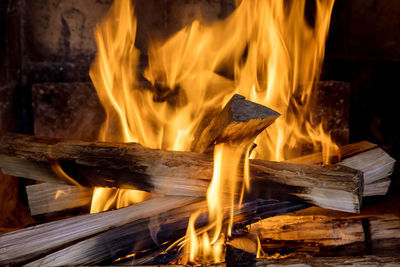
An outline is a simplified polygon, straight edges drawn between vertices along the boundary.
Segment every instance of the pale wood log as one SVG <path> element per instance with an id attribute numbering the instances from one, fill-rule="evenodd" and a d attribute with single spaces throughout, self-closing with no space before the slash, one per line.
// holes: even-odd
<path id="1" fill-rule="evenodd" d="M 54 266 L 77 265 L 89 265 L 98 264 L 104 261 L 118 258 L 129 254 L 138 253 L 142 251 L 156 247 L 165 242 L 173 241 L 185 235 L 189 217 L 196 211 L 205 213 L 207 209 L 207 204 L 205 200 L 197 203 L 192 203 L 157 215 L 152 218 L 150 217 L 121 226 L 81 241 L 77 243 L 52 253 L 50 253 L 41 258 L 27 264 L 24 266 Z M 204 225 L 207 221 L 207 217 L 203 215 L 198 222 L 198 225 Z"/>
<path id="2" fill-rule="evenodd" d="M 205 196 L 213 172 L 213 160 L 211 156 L 198 153 L 159 150 L 146 148 L 136 143 L 125 144 L 73 141 L 62 141 L 29 136 L 8 134 L 0 141 L 0 166 L 5 173 L 45 181 L 71 183 L 68 174 L 81 185 L 91 187 L 95 186 L 129 188 L 132 186 L 138 189 L 156 193 L 175 195 Z M 360 172 L 344 166 L 323 166 L 301 165 L 278 162 L 271 162 L 260 160 L 250 160 L 250 173 L 252 180 L 250 196 L 268 199 L 273 198 L 284 200 L 301 199 L 321 207 L 352 212 L 359 212 L 363 186 Z"/>
<path id="3" fill-rule="evenodd" d="M 37 215 L 59 211 L 69 209 L 86 206 L 90 204 L 92 197 L 93 189 L 85 187 L 75 186 L 62 184 L 48 183 L 43 183 L 39 184 L 26 186 L 27 196 L 31 215 Z"/>
<path id="4" fill-rule="evenodd" d="M 266 255 L 273 255 L 277 253 L 283 256 L 293 254 L 304 254 L 316 256 L 331 256 L 368 254 L 368 252 L 365 246 L 365 236 L 361 217 L 346 218 L 322 216 L 296 216 L 284 215 L 262 220 L 252 225 L 250 229 L 251 235 L 258 236 L 262 245 L 262 248 Z"/>
<path id="5" fill-rule="evenodd" d="M 205 225 L 208 221 L 207 212 L 207 204 L 205 200 L 196 203 L 192 203 L 166 212 L 161 214 L 115 228 L 95 236 L 88 238 L 77 243 L 43 257 L 28 264 L 27 266 L 45 266 L 101 264 L 105 260 L 111 261 L 128 254 L 137 253 L 157 247 L 169 241 L 174 241 L 185 235 L 189 219 L 192 214 L 197 211 L 201 214 L 196 221 L 196 227 L 198 228 Z M 256 201 L 256 203 L 247 203 L 243 205 L 241 209 L 235 210 L 235 223 L 246 224 L 255 217 L 271 216 L 301 209 L 307 206 L 285 202 L 281 202 L 274 200 L 268 201 Z M 225 207 L 225 211 L 224 215 L 226 220 L 230 217 L 229 207 Z"/>
<path id="6" fill-rule="evenodd" d="M 163 198 L 157 198 L 148 200 L 139 204 L 116 210 L 107 212 L 78 216 L 58 221 L 42 224 L 2 235 L 0 237 L 0 265 L 13 264 L 17 264 L 45 255 L 62 248 L 68 245 L 91 236 L 108 230 L 111 228 L 120 226 L 146 218 L 154 216 L 166 211 L 183 207 L 199 200 L 186 197 L 167 197 Z"/>
<path id="7" fill-rule="evenodd" d="M 369 219 L 369 226 L 371 246 L 372 253 L 378 255 L 400 255 L 400 217 L 397 213 L 392 215 L 386 215 L 374 216 Z"/>
<path id="8" fill-rule="evenodd" d="M 344 160 L 337 164 L 349 167 L 363 172 L 364 187 L 363 196 L 385 195 L 390 187 L 390 180 L 388 177 L 392 174 L 395 164 L 395 160 L 392 158 L 384 151 L 375 144 L 365 141 L 359 142 L 339 147 L 340 153 L 331 157 Z M 287 160 L 286 162 L 301 164 L 322 164 L 322 153 L 321 152 Z"/>
<path id="9" fill-rule="evenodd" d="M 247 100 L 242 95 L 235 94 L 220 113 L 212 119 L 206 127 L 199 129 L 195 136 L 191 150 L 196 152 L 203 153 L 215 143 L 231 143 L 231 144 L 247 142 L 254 140 L 254 138 L 277 119 L 280 114 L 266 107 Z"/>
<path id="10" fill-rule="evenodd" d="M 264 252 L 268 255 L 273 255 L 277 253 L 283 256 L 292 254 L 294 255 L 305 254 L 315 256 L 332 256 L 355 255 L 373 253 L 379 255 L 388 255 L 400 252 L 400 216 L 392 214 L 375 215 L 371 214 L 357 215 L 343 214 L 343 217 L 318 215 L 283 215 L 265 219 L 253 224 L 249 228 L 249 232 L 250 236 L 257 236 L 260 240 Z M 247 246 L 238 248 L 248 251 Z M 240 245 L 241 243 L 235 242 Z"/>
<path id="11" fill-rule="evenodd" d="M 383 178 L 390 176 L 393 172 L 395 160 L 391 157 L 382 149 L 378 147 L 370 150 L 345 159 L 341 162 L 337 164 L 345 166 L 359 170 L 363 172 L 364 184 L 369 184 Z"/>
<path id="12" fill-rule="evenodd" d="M 44 183 L 42 184 L 27 186 L 27 193 L 32 216 L 33 215 L 42 214 L 72 208 L 86 206 L 91 197 L 90 193 L 92 189 L 69 185 L 69 186 L 58 184 Z M 363 197 L 372 196 L 385 195 L 390 187 L 391 179 L 386 177 L 369 184 L 364 184 Z M 362 141 L 354 144 L 346 145 L 339 149 L 345 153 L 342 157 L 349 157 L 364 151 L 364 149 L 371 152 L 377 149 L 375 144 L 370 143 L 366 141 Z M 311 162 L 305 157 L 295 158 L 296 159 L 288 160 L 301 164 L 303 159 L 307 163 Z M 67 197 L 66 194 L 61 194 L 57 200 L 54 200 L 58 190 L 71 193 L 71 197 Z M 311 157 L 315 157 L 315 162 L 319 157 L 319 153 L 308 155 Z"/>
<path id="13" fill-rule="evenodd" d="M 388 191 L 391 183 L 391 179 L 389 177 L 385 177 L 374 182 L 368 184 L 364 184 L 363 197 L 385 195 Z"/>

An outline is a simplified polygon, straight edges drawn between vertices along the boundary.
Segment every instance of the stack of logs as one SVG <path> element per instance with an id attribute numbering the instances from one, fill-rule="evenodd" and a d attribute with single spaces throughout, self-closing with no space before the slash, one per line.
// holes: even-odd
<path id="1" fill-rule="evenodd" d="M 37 266 L 105 264 L 128 261 L 135 264 L 155 264 L 171 262 L 179 254 L 176 247 L 170 245 L 185 234 L 189 217 L 195 211 L 201 211 L 195 226 L 200 227 L 207 223 L 207 208 L 205 196 L 213 171 L 212 149 L 215 144 L 227 142 L 233 145 L 240 142 L 250 142 L 280 115 L 276 112 L 235 95 L 222 111 L 203 123 L 205 127 L 195 135 L 192 152 L 184 152 L 150 149 L 135 143 L 112 143 L 66 140 L 11 134 L 5 135 L 0 142 L 0 167 L 5 174 L 47 182 L 26 187 L 32 215 L 44 214 L 73 208 L 86 207 L 90 201 L 93 187 L 137 188 L 151 193 L 151 197 L 144 202 L 120 209 L 101 213 L 83 215 L 37 225 L 0 236 L 0 264 Z M 395 216 L 373 217 L 365 215 L 343 216 L 339 219 L 327 216 L 275 216 L 305 209 L 312 205 L 327 209 L 359 214 L 363 196 L 385 195 L 388 189 L 395 161 L 380 148 L 366 141 L 340 147 L 341 162 L 330 165 L 321 165 L 322 154 L 317 153 L 283 162 L 275 162 L 250 159 L 251 186 L 241 209 L 235 210 L 235 223 L 242 227 L 249 225 L 245 235 L 231 240 L 228 247 L 240 248 L 242 244 L 254 244 L 254 235 L 259 237 L 265 254 L 275 253 L 307 253 L 319 256 L 330 256 L 327 251 L 363 241 L 366 217 L 375 240 L 386 240 L 392 238 L 394 229 L 399 233 L 399 218 Z M 333 231 L 341 231 L 332 239 L 326 240 L 325 233 L 331 238 Z M 245 245 L 247 252 L 254 256 L 255 251 L 249 251 L 249 245 Z M 383 235 L 381 231 L 386 228 L 392 230 Z M 272 217 L 255 223 L 257 219 Z"/>

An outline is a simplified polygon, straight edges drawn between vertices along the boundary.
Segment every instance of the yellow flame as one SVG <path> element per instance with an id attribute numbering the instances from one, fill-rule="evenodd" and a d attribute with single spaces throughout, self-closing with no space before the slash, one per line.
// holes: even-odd
<path id="1" fill-rule="evenodd" d="M 109 210 L 115 208 L 119 208 L 126 207 L 130 205 L 142 202 L 148 198 L 150 194 L 146 192 L 138 190 L 126 189 L 105 188 L 99 187 L 95 187 L 92 198 L 92 202 L 91 206 L 90 213 L 97 213 L 103 211 Z"/>
<path id="2" fill-rule="evenodd" d="M 322 122 L 312 120 L 311 116 L 314 85 L 319 76 L 324 55 L 325 44 L 334 0 L 297 1 L 271 0 L 242 0 L 230 17 L 212 24 L 203 24 L 198 19 L 163 42 L 153 42 L 149 48 L 148 66 L 142 74 L 154 87 L 146 89 L 141 88 L 137 78 L 139 52 L 134 46 L 136 35 L 136 19 L 131 1 L 116 0 L 102 24 L 97 27 L 95 33 L 98 49 L 98 53 L 91 69 L 90 75 L 107 115 L 99 139 L 109 141 L 138 142 L 148 147 L 175 150 L 190 150 L 196 133 L 222 108 L 235 92 L 253 101 L 268 106 L 283 115 L 256 139 L 257 147 L 251 152 L 252 157 L 281 161 L 300 154 L 304 145 L 309 145 L 315 150 L 323 149 L 324 161 L 329 160 L 329 153 L 337 148 L 324 130 Z M 196 231 L 195 224 L 197 213 L 192 216 L 188 226 L 186 248 L 187 261 L 193 261 L 197 256 L 210 257 L 217 261 L 221 260 L 222 245 L 225 233 L 229 236 L 232 225 L 234 206 L 240 204 L 234 199 L 242 199 L 244 190 L 249 187 L 249 166 L 247 160 L 250 150 L 247 143 L 236 147 L 225 144 L 220 144 L 215 147 L 213 176 L 207 195 L 210 223 L 207 231 Z M 96 189 L 94 200 L 101 194 L 106 194 L 107 189 Z M 237 185 L 238 177 L 243 177 L 241 192 Z M 227 211 L 230 217 L 226 228 L 223 223 Z M 245 158 L 243 167 L 244 175 L 240 172 L 243 154 Z M 113 206 L 102 199 L 103 206 Z M 117 200 L 119 196 L 111 195 L 109 199 Z M 316 4 L 306 8 L 307 2 Z M 312 10 L 311 15 L 306 15 L 306 10 Z"/>
<path id="3" fill-rule="evenodd" d="M 69 195 L 67 194 L 71 193 L 71 189 L 68 185 L 68 189 L 66 191 L 62 190 L 61 189 L 57 190 L 55 195 L 54 200 L 56 200 L 62 195 Z"/>

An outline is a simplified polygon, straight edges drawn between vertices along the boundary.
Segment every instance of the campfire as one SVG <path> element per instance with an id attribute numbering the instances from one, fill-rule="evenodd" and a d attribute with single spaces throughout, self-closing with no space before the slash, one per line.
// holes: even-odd
<path id="1" fill-rule="evenodd" d="M 229 266 L 253 266 L 272 263 L 317 264 L 322 261 L 330 265 L 372 263 L 400 263 L 397 259 L 372 257 L 372 248 L 390 247 L 393 238 L 400 238 L 400 217 L 394 214 L 373 214 L 363 211 L 363 198 L 386 195 L 396 161 L 378 145 L 367 141 L 350 143 L 347 125 L 349 85 L 345 82 L 319 81 L 334 0 L 304 1 L 239 1 L 231 15 L 210 23 L 199 18 L 164 40 L 153 40 L 149 43 L 145 66 L 141 65 L 141 51 L 136 47 L 137 11 L 132 1 L 114 0 L 107 14 L 94 30 L 97 47 L 97 53 L 89 72 L 92 83 L 51 84 L 33 85 L 33 108 L 36 112 L 35 135 L 8 133 L 0 139 L 0 167 L 3 174 L 38 181 L 25 187 L 30 213 L 41 223 L 0 235 L 0 264 L 33 266 L 88 265 L 213 264 L 225 263 Z M 70 98 L 79 96 L 79 120 L 67 120 L 61 125 L 53 126 L 56 134 L 42 125 L 48 115 L 65 116 L 64 112 L 53 114 L 41 109 L 39 102 L 50 97 L 52 92 L 68 92 Z"/>

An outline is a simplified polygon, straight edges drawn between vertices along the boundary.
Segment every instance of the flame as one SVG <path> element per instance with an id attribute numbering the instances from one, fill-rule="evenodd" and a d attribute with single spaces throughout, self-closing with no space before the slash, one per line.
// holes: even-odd
<path id="1" fill-rule="evenodd" d="M 213 176 L 209 187 L 207 191 L 207 199 L 209 219 L 208 232 L 203 230 L 196 231 L 194 224 L 198 216 L 197 212 L 190 219 L 186 236 L 188 242 L 187 246 L 190 253 L 185 253 L 182 263 L 186 264 L 189 261 L 193 262 L 196 256 L 200 256 L 203 260 L 208 259 L 212 262 L 220 262 L 222 253 L 222 246 L 224 242 L 225 233 L 230 236 L 232 231 L 234 210 L 238 203 L 235 201 L 237 193 L 237 185 L 239 181 L 240 173 L 239 174 L 241 160 L 244 154 L 247 156 L 249 153 L 249 144 L 243 144 L 236 146 L 222 143 L 215 146 L 214 155 L 214 163 Z M 223 226 L 228 212 L 229 218 L 225 232 L 223 232 Z M 245 161 L 244 165 L 248 167 L 248 157 L 245 157 Z M 243 188 L 246 187 L 246 181 L 243 181 Z M 197 235 L 202 235 L 201 241 L 197 237 Z M 208 233 L 212 233 L 211 238 Z"/>
<path id="2" fill-rule="evenodd" d="M 197 103 L 206 110 L 205 105 L 220 97 L 221 94 L 230 96 L 234 93 L 238 93 L 255 102 L 270 107 L 283 115 L 257 139 L 253 157 L 281 161 L 298 155 L 304 143 L 311 143 L 315 150 L 328 146 L 331 151 L 335 149 L 329 137 L 325 139 L 324 130 L 311 120 L 310 112 L 312 108 L 312 92 L 314 81 L 318 79 L 324 55 L 325 42 L 329 27 L 330 17 L 334 0 L 300 1 L 287 1 L 243 0 L 231 16 L 224 20 L 211 25 L 203 25 L 197 20 L 174 35 L 164 43 L 152 45 L 149 50 L 149 66 L 145 72 L 145 77 L 153 83 L 162 82 L 170 88 L 180 87 L 188 103 Z M 308 19 L 305 15 L 307 2 L 315 2 L 313 17 Z"/>
<path id="3" fill-rule="evenodd" d="M 126 207 L 130 205 L 142 202 L 148 198 L 150 194 L 146 192 L 138 190 L 126 189 L 104 188 L 100 187 L 96 187 L 93 192 L 91 208 L 90 209 L 90 213 L 97 213 L 103 211 L 109 210 L 115 208 L 119 208 Z"/>
<path id="4" fill-rule="evenodd" d="M 257 146 L 251 153 L 251 157 L 280 161 L 299 155 L 306 145 L 315 150 L 323 149 L 324 161 L 328 161 L 330 156 L 337 148 L 324 128 L 323 121 L 313 121 L 311 115 L 315 82 L 319 78 L 334 0 L 297 1 L 271 0 L 242 0 L 230 17 L 212 24 L 205 24 L 197 20 L 162 42 L 153 42 L 148 49 L 148 66 L 142 74 L 153 86 L 146 89 L 139 83 L 138 74 L 139 51 L 134 47 L 137 23 L 131 1 L 115 0 L 106 18 L 94 31 L 99 51 L 89 73 L 107 115 L 99 139 L 104 141 L 137 142 L 148 147 L 175 150 L 191 150 L 196 134 L 229 100 L 233 94 L 238 93 L 250 100 L 267 106 L 283 114 L 278 120 L 256 139 Z M 187 257 L 184 261 L 193 261 L 199 256 L 221 261 L 222 246 L 225 236 L 230 236 L 234 207 L 240 204 L 245 189 L 249 189 L 248 160 L 250 149 L 249 144 L 242 144 L 236 147 L 226 144 L 215 145 L 214 156 L 214 172 L 207 196 L 210 221 L 206 231 L 195 229 L 197 213 L 193 214 L 188 225 L 185 247 Z M 95 191 L 93 204 L 100 198 L 102 208 L 92 207 L 97 211 L 112 207 L 115 200 L 120 198 L 114 194 L 104 197 L 111 190 L 99 188 Z M 237 185 L 239 177 L 244 177 L 241 190 Z M 224 225 L 227 212 L 231 219 Z M 313 10 L 309 15 L 306 10 Z"/>
<path id="5" fill-rule="evenodd" d="M 66 191 L 62 190 L 61 189 L 57 190 L 55 195 L 54 200 L 56 200 L 62 195 L 68 195 L 71 191 L 71 189 L 68 185 L 68 189 Z"/>

